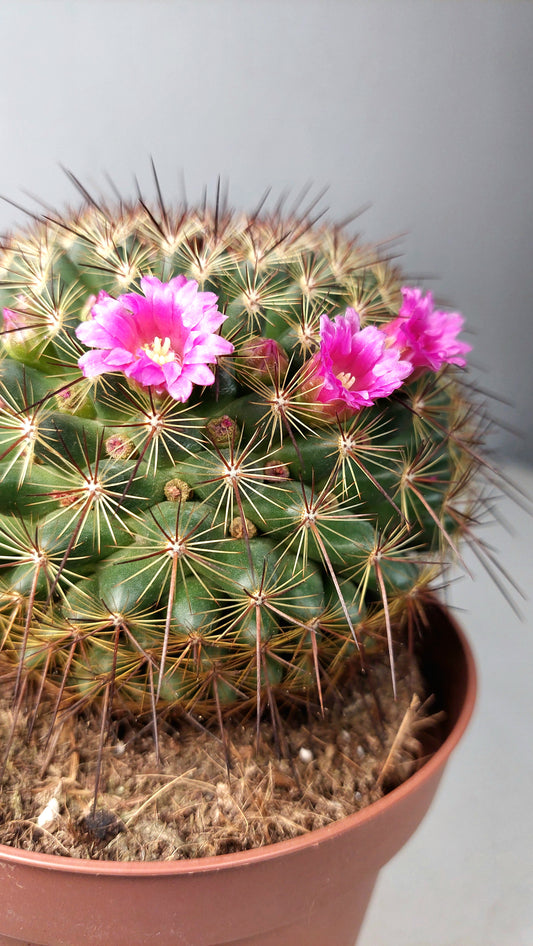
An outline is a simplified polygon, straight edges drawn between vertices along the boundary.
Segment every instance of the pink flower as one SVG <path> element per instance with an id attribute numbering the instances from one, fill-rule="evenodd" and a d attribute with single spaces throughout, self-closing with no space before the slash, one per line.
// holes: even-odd
<path id="1" fill-rule="evenodd" d="M 423 368 L 437 371 L 445 364 L 449 363 L 461 366 L 467 364 L 463 356 L 471 350 L 471 346 L 458 340 L 457 337 L 463 326 L 463 317 L 458 313 L 446 313 L 433 309 L 433 299 L 430 291 L 424 298 L 419 288 L 402 288 L 403 301 L 398 317 L 383 328 L 395 347 L 399 348 L 403 357 L 410 361 L 418 375 Z"/>
<path id="2" fill-rule="evenodd" d="M 8 308 L 3 308 L 3 328 L 6 332 L 10 332 L 27 327 L 27 322 L 26 317 L 19 312 L 14 311 Z"/>
<path id="3" fill-rule="evenodd" d="M 187 401 L 194 385 L 211 385 L 216 378 L 207 364 L 215 364 L 218 356 L 233 353 L 234 346 L 215 332 L 227 317 L 217 310 L 217 296 L 209 292 L 199 292 L 196 282 L 180 274 L 165 284 L 152 275 L 141 278 L 142 293 L 128 293 L 114 299 L 105 292 L 100 292 L 87 320 L 77 327 L 76 334 L 83 343 L 96 349 L 83 355 L 78 363 L 84 375 L 91 378 L 106 372 L 122 372 L 143 386 L 153 386 L 158 393 L 165 391 L 178 401 Z"/>
<path id="4" fill-rule="evenodd" d="M 4 338 L 4 344 L 10 345 L 17 344 L 24 344 L 31 341 L 36 335 L 35 325 L 32 328 L 31 319 L 23 312 L 27 307 L 24 301 L 24 297 L 19 296 L 17 300 L 20 306 L 20 310 L 16 311 L 6 308 L 3 309 L 3 318 L 1 331 Z"/>
<path id="5" fill-rule="evenodd" d="M 401 360 L 398 349 L 388 345 L 387 336 L 373 325 L 361 329 L 359 316 L 354 309 L 348 308 L 345 315 L 339 315 L 332 321 L 325 315 L 321 316 L 321 333 L 319 350 L 311 359 L 307 367 L 305 386 L 307 397 L 326 406 L 326 413 L 343 415 L 347 410 L 354 411 L 373 404 L 377 398 L 389 396 L 412 371 L 411 363 Z"/>

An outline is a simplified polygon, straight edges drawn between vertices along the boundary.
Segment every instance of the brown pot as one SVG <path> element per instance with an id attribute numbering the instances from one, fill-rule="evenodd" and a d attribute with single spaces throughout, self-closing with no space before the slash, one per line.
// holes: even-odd
<path id="1" fill-rule="evenodd" d="M 425 671 L 446 713 L 447 722 L 442 744 L 425 765 L 399 787 L 364 810 L 307 835 L 251 851 L 185 861 L 154 863 L 90 861 L 25 852 L 0 845 L 0 946 L 224 946 L 354 946 L 380 868 L 400 849 L 417 827 L 429 807 L 449 757 L 461 737 L 471 715 L 475 699 L 476 679 L 472 654 L 460 628 L 443 608 L 435 606 L 423 656 Z"/>

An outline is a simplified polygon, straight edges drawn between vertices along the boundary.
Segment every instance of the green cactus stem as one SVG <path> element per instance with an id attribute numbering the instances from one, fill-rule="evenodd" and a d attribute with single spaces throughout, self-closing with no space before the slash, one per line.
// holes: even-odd
<path id="1" fill-rule="evenodd" d="M 136 713 L 182 711 L 214 718 L 223 710 L 255 705 L 259 715 L 274 701 L 321 697 L 340 683 L 349 668 L 395 652 L 406 646 L 413 618 L 422 614 L 430 583 L 455 556 L 477 513 L 479 493 L 472 485 L 481 463 L 478 447 L 484 424 L 482 411 L 463 386 L 461 343 L 436 368 L 415 362 L 413 343 L 399 342 L 405 305 L 428 307 L 423 296 L 404 295 L 399 269 L 334 225 L 312 225 L 307 218 L 239 215 L 207 209 L 152 211 L 141 201 L 114 210 L 90 205 L 63 218 L 47 219 L 7 239 L 0 261 L 3 326 L 0 342 L 0 660 L 22 681 L 34 678 L 39 693 L 56 692 L 61 707 L 111 703 Z M 105 312 L 125 304 L 125 339 L 148 296 L 151 292 L 151 335 L 142 338 L 127 364 L 117 348 L 105 371 L 93 366 L 111 350 L 90 340 Z M 362 339 L 380 358 L 370 397 L 355 368 Z M 181 336 L 156 319 L 170 298 L 182 300 Z M 351 355 L 335 368 L 340 336 L 350 331 Z"/>

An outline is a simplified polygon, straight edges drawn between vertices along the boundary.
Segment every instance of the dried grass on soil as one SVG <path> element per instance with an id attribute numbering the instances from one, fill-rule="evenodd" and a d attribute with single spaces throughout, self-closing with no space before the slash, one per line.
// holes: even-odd
<path id="1" fill-rule="evenodd" d="M 225 751 L 217 732 L 201 731 L 184 722 L 162 728 L 160 735 L 161 765 L 157 764 L 151 730 L 139 733 L 124 719 L 112 731 L 105 748 L 97 809 L 93 812 L 94 772 L 99 740 L 98 721 L 86 719 L 71 720 L 62 725 L 51 760 L 43 748 L 47 730 L 35 731 L 28 749 L 20 722 L 0 793 L 0 842 L 21 848 L 76 857 L 110 860 L 164 860 L 185 859 L 249 849 L 304 834 L 363 808 L 406 778 L 422 762 L 429 734 L 439 721 L 425 712 L 423 686 L 415 667 L 402 667 L 397 701 L 392 698 L 389 668 L 385 664 L 372 670 L 372 682 L 359 676 L 353 693 L 342 709 L 329 708 L 323 719 L 319 713 L 301 713 L 283 727 L 287 755 L 280 759 L 270 722 L 261 723 L 260 748 L 257 754 L 255 724 L 229 720 L 226 729 L 231 764 L 228 771 Z M 9 708 L 0 705 L 0 744 L 6 744 L 12 717 Z M 48 805 L 54 818 L 39 827 L 38 817 Z"/>

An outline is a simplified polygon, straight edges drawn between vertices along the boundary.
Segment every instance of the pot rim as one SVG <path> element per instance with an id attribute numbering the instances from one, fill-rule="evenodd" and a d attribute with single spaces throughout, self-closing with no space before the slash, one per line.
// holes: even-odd
<path id="1" fill-rule="evenodd" d="M 162 876 L 183 875 L 243 867 L 250 863 L 275 858 L 297 852 L 303 848 L 317 846 L 361 825 L 378 819 L 388 810 L 432 778 L 444 766 L 463 735 L 474 710 L 477 688 L 477 673 L 472 649 L 463 631 L 447 608 L 440 606 L 446 613 L 452 630 L 459 642 L 465 661 L 465 697 L 455 724 L 443 742 L 427 762 L 404 782 L 382 797 L 359 811 L 303 835 L 245 851 L 174 861 L 101 861 L 28 851 L 0 844 L 0 863 L 88 875 L 157 877 Z"/>

